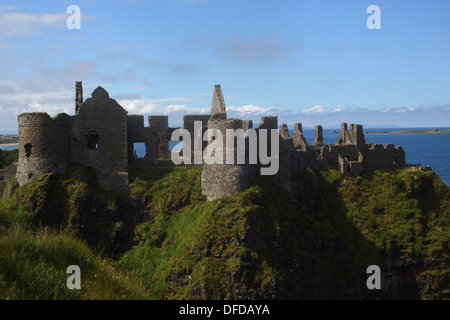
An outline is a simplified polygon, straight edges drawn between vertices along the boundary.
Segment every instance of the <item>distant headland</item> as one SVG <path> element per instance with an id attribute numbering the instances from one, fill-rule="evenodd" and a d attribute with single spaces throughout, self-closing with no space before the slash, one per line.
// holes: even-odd
<path id="1" fill-rule="evenodd" d="M 6 134 L 0 134 L 0 145 L 13 145 L 18 144 L 18 135 Z"/>
<path id="2" fill-rule="evenodd" d="M 405 130 L 387 131 L 374 131 L 372 132 L 368 131 L 364 131 L 364 133 L 372 133 L 393 134 L 450 134 L 450 129 L 440 130 L 437 128 L 429 128 L 427 129 L 409 129 Z M 331 133 L 339 133 L 339 131 L 335 130 L 328 132 Z"/>
<path id="3" fill-rule="evenodd" d="M 431 128 L 433 129 L 427 129 L 407 130 L 400 130 L 389 132 L 387 133 L 394 134 L 450 134 L 450 129 L 442 130 L 440 130 L 436 128 Z"/>

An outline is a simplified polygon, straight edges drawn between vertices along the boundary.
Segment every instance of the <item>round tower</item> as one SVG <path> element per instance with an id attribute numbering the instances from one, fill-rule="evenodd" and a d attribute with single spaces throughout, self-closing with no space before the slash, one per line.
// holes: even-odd
<path id="1" fill-rule="evenodd" d="M 244 131 L 251 127 L 251 123 L 237 119 L 212 119 L 208 121 L 208 129 L 216 129 L 221 133 L 223 140 L 222 148 L 216 148 L 214 152 L 221 152 L 222 163 L 215 163 L 209 164 L 204 161 L 202 175 L 202 193 L 206 196 L 208 201 L 216 199 L 225 196 L 229 196 L 243 192 L 250 186 L 250 180 L 256 175 L 256 166 L 249 164 L 248 157 L 248 138 L 244 138 L 235 130 L 240 129 Z M 239 138 L 232 138 L 235 140 L 244 139 L 245 160 L 243 164 L 238 164 L 239 141 L 234 141 L 234 150 L 228 150 L 228 152 L 233 154 L 233 164 L 227 164 L 227 155 L 226 130 L 231 128 Z"/>
<path id="2" fill-rule="evenodd" d="M 70 158 L 70 117 L 66 114 L 59 114 L 53 119 L 46 113 L 25 113 L 18 116 L 19 148 L 19 158 L 16 178 L 20 186 L 46 173 L 52 172 L 59 173 L 63 173 L 68 165 Z"/>

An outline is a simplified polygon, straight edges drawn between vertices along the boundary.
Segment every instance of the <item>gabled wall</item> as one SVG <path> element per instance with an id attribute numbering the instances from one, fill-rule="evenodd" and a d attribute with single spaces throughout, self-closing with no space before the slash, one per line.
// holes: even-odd
<path id="1" fill-rule="evenodd" d="M 98 179 L 101 186 L 108 190 L 120 192 L 126 191 L 128 187 L 128 159 L 127 136 L 127 112 L 115 100 L 110 98 L 107 92 L 103 88 L 99 87 L 92 93 L 92 97 L 86 100 L 80 108 L 78 114 L 70 118 L 70 161 L 92 167 L 96 170 Z M 99 137 L 96 142 L 95 136 Z"/>

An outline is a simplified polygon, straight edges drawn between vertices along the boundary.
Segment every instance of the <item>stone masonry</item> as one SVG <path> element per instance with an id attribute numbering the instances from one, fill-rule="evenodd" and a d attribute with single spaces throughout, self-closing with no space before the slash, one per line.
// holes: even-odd
<path id="1" fill-rule="evenodd" d="M 45 113 L 25 113 L 18 116 L 19 136 L 19 161 L 14 167 L 17 182 L 22 185 L 48 172 L 63 173 L 71 162 L 80 163 L 95 169 L 99 183 L 104 189 L 126 194 L 128 188 L 128 171 L 135 167 L 146 168 L 169 167 L 175 166 L 171 160 L 169 144 L 172 132 L 178 128 L 169 128 L 167 116 L 152 115 L 148 117 L 146 127 L 143 115 L 130 115 L 101 87 L 96 88 L 87 100 L 83 102 L 83 90 L 81 80 L 75 83 L 75 115 L 60 114 L 53 118 Z M 339 136 L 335 144 L 323 145 L 322 126 L 315 126 L 315 140 L 309 145 L 304 137 L 301 123 L 295 123 L 292 138 L 285 123 L 278 126 L 278 118 L 274 116 L 264 117 L 256 130 L 258 140 L 262 129 L 279 129 L 279 171 L 273 177 L 273 181 L 290 191 L 292 176 L 298 171 L 308 169 L 336 169 L 349 176 L 359 175 L 365 171 L 398 169 L 405 166 L 405 153 L 401 147 L 395 147 L 391 144 L 382 145 L 365 142 L 362 125 L 342 123 Z M 242 192 L 249 187 L 251 179 L 255 177 L 263 166 L 259 163 L 249 164 L 249 139 L 245 138 L 246 161 L 242 164 L 227 164 L 225 158 L 225 147 L 222 155 L 223 163 L 203 164 L 202 181 L 202 191 L 209 201 Z M 192 161 L 194 156 L 194 144 L 195 130 L 201 130 L 202 135 L 208 129 L 217 129 L 225 138 L 227 129 L 240 129 L 244 132 L 252 128 L 252 122 L 238 119 L 228 119 L 220 85 L 215 84 L 210 115 L 187 115 L 183 117 L 183 126 L 191 135 Z M 145 143 L 146 153 L 143 158 L 138 158 L 134 151 L 134 143 Z M 200 145 L 203 151 L 209 144 L 204 140 Z M 195 121 L 200 121 L 201 126 L 194 127 Z M 268 140 L 268 151 L 272 141 Z"/>

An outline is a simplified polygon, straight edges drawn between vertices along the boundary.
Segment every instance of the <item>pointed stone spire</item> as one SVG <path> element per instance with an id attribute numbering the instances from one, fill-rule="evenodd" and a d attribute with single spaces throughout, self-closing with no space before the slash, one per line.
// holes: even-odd
<path id="1" fill-rule="evenodd" d="M 226 106 L 223 98 L 222 91 L 220 85 L 215 85 L 214 89 L 213 96 L 211 111 L 211 119 L 227 119 L 226 110 Z"/>

